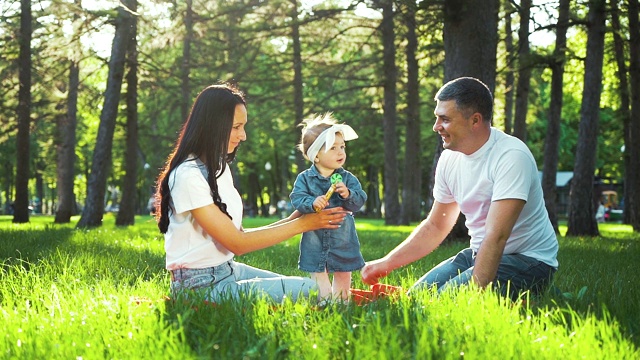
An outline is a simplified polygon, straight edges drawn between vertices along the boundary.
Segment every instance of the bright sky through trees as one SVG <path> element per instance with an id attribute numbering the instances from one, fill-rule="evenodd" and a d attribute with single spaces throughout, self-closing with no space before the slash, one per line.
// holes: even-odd
<path id="1" fill-rule="evenodd" d="M 91 48 L 101 57 L 108 57 L 110 53 L 110 49 L 114 34 L 114 29 L 110 26 L 99 26 L 99 30 L 92 34 L 83 36 L 81 40 L 84 45 Z M 531 28 L 532 30 L 555 22 L 556 13 L 554 1 L 548 0 L 533 0 L 532 14 L 533 18 Z M 149 19 L 156 19 L 169 18 L 162 16 L 162 13 L 167 11 L 166 6 L 162 6 L 143 0 L 141 0 L 139 9 L 140 15 Z M 552 45 L 555 40 L 555 37 L 552 31 L 540 30 L 533 32 L 530 36 L 530 40 L 534 45 L 545 46 Z M 120 2 L 116 0 L 86 0 L 82 2 L 82 6 L 89 10 L 101 10 L 113 8 Z M 366 7 L 364 3 L 360 3 L 356 9 L 356 15 L 371 18 L 381 18 L 380 12 Z M 312 12 L 313 7 L 323 2 L 325 0 L 301 0 L 301 12 Z M 71 25 L 67 24 L 68 31 L 71 32 Z M 340 0 L 348 4 L 349 0 Z"/>

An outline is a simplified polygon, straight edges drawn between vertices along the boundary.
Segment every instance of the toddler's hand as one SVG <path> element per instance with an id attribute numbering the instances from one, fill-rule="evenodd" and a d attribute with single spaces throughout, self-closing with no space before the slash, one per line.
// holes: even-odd
<path id="1" fill-rule="evenodd" d="M 322 210 L 328 205 L 328 200 L 324 197 L 326 196 L 322 195 L 316 198 L 313 203 L 313 208 L 314 208 L 316 212 L 318 212 Z"/>
<path id="2" fill-rule="evenodd" d="M 350 192 L 349 190 L 343 182 L 338 182 L 337 184 L 336 182 L 336 187 L 335 192 L 337 192 L 341 198 L 345 199 L 349 197 L 350 196 Z"/>

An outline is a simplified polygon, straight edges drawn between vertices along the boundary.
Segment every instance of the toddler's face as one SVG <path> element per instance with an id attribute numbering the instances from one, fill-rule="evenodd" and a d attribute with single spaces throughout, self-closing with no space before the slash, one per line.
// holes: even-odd
<path id="1" fill-rule="evenodd" d="M 318 161 L 315 162 L 316 166 L 321 170 L 334 170 L 342 167 L 346 161 L 347 156 L 346 151 L 346 147 L 344 139 L 342 133 L 336 133 L 335 141 L 332 147 L 326 152 L 324 148 L 319 151 L 317 155 Z"/>

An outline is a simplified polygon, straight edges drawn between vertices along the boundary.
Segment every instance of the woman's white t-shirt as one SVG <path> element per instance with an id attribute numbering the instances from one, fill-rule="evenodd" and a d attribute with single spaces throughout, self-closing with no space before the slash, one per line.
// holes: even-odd
<path id="1" fill-rule="evenodd" d="M 210 188 L 205 178 L 206 168 L 202 162 L 197 159 L 190 158 L 174 169 L 169 175 L 169 184 L 172 200 L 169 216 L 169 226 L 165 235 L 166 269 L 171 270 L 182 268 L 204 268 L 216 266 L 232 259 L 235 255 L 210 236 L 200 227 L 191 214 L 191 210 L 203 207 L 213 203 Z M 242 199 L 234 185 L 230 168 L 227 166 L 225 170 L 217 180 L 218 189 L 222 202 L 227 205 L 227 212 L 231 215 L 234 225 L 240 230 L 243 213 Z"/>
<path id="2" fill-rule="evenodd" d="M 469 230 L 471 249 L 478 251 L 486 233 L 485 224 L 489 208 L 492 202 L 507 199 L 520 199 L 526 202 L 524 207 L 513 228 L 504 250 L 504 254 L 519 253 L 539 260 L 553 267 L 557 267 L 558 242 L 546 210 L 542 190 L 534 157 L 523 142 L 492 127 L 489 140 L 478 150 L 469 156 L 457 151 L 444 150 L 440 158 L 436 170 L 436 178 L 433 192 L 435 200 L 441 203 L 450 203 L 455 201 L 466 218 L 465 224 Z"/>

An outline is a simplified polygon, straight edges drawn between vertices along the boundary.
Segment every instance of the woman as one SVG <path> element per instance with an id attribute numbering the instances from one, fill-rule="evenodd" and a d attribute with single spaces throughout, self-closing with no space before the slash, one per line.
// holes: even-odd
<path id="1" fill-rule="evenodd" d="M 171 290 L 173 294 L 187 289 L 203 291 L 206 300 L 214 302 L 228 296 L 236 298 L 243 294 L 266 295 L 279 302 L 288 296 L 295 300 L 301 296 L 307 297 L 317 286 L 311 279 L 285 276 L 268 271 L 255 268 L 234 261 L 234 256 L 269 247 L 303 232 L 319 229 L 338 229 L 346 214 L 341 208 L 329 209 L 320 213 L 300 216 L 295 214 L 271 225 L 255 229 L 243 230 L 241 225 L 243 206 L 242 200 L 234 186 L 229 164 L 235 157 L 239 144 L 246 139 L 247 110 L 244 95 L 232 86 L 223 84 L 209 86 L 198 95 L 178 138 L 177 143 L 158 179 L 156 199 L 156 215 L 160 231 L 165 234 L 166 266 L 171 272 Z"/>

